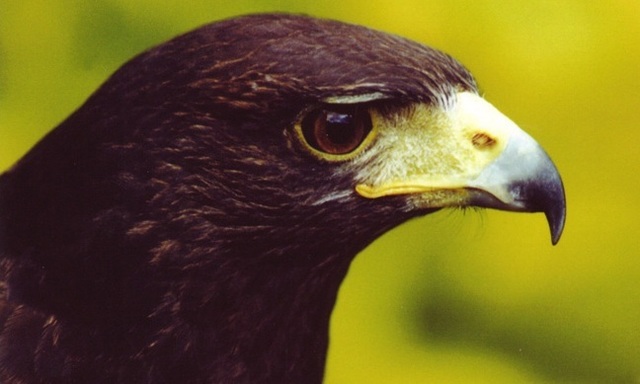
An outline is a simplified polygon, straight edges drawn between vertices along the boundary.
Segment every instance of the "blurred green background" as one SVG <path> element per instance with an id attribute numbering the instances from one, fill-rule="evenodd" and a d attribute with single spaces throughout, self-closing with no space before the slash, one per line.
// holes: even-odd
<path id="1" fill-rule="evenodd" d="M 566 230 L 557 248 L 551 246 L 544 216 L 484 211 L 443 211 L 403 225 L 375 242 L 356 259 L 342 289 L 332 323 L 331 345 L 327 371 L 327 383 L 640 383 L 640 233 L 638 229 L 640 169 L 640 0 L 491 1 L 359 0 L 323 1 L 235 1 L 69 0 L 2 0 L 0 7 L 0 170 L 7 169 L 48 131 L 68 115 L 120 65 L 134 54 L 177 34 L 210 21 L 246 13 L 273 10 L 305 13 L 362 24 L 412 38 L 443 50 L 458 58 L 475 74 L 487 98 L 545 146 L 560 170 L 566 186 L 569 212 Z"/>

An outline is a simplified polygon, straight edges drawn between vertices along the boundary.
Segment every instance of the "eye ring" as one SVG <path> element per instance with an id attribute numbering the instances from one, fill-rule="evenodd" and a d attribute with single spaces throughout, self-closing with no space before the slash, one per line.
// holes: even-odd
<path id="1" fill-rule="evenodd" d="M 350 158 L 356 154 L 370 138 L 373 127 L 371 114 L 367 107 L 357 104 L 347 105 L 327 105 L 313 110 L 306 114 L 296 126 L 296 130 L 300 139 L 311 152 L 320 157 L 327 160 L 344 160 Z"/>

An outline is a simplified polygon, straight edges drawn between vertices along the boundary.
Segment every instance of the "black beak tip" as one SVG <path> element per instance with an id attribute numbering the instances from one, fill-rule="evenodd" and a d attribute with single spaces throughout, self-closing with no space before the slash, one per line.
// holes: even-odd
<path id="1" fill-rule="evenodd" d="M 564 229 L 566 217 L 566 202 L 564 188 L 562 182 L 558 176 L 556 181 L 550 185 L 547 186 L 547 195 L 544 203 L 542 209 L 544 212 L 550 229 L 552 245 L 556 245 L 559 241 Z"/>
<path id="2" fill-rule="evenodd" d="M 560 239 L 564 229 L 566 217 L 566 201 L 563 183 L 557 171 L 551 162 L 549 161 L 545 171 L 539 174 L 543 175 L 529 180 L 523 184 L 519 183 L 513 190 L 525 195 L 526 206 L 525 210 L 531 212 L 543 212 L 546 217 L 550 231 L 552 245 L 556 245 Z"/>
<path id="3" fill-rule="evenodd" d="M 557 209 L 546 211 L 545 213 L 549 226 L 551 234 L 551 239 L 552 245 L 556 245 L 559 241 L 563 231 L 565 223 L 566 213 L 566 208 L 563 203 L 563 205 Z"/>

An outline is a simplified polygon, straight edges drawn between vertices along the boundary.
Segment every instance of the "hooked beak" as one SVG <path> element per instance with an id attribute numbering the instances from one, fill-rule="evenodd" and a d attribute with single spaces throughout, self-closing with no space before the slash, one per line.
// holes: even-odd
<path id="1" fill-rule="evenodd" d="M 381 129 L 380 140 L 388 159 L 384 163 L 392 164 L 378 174 L 356 185 L 356 192 L 366 198 L 377 198 L 393 195 L 406 195 L 417 208 L 439 208 L 455 206 L 473 206 L 524 212 L 544 212 L 549 225 L 552 244 L 557 244 L 564 228 L 566 210 L 564 187 L 557 169 L 549 157 L 536 141 L 505 116 L 478 95 L 468 92 L 457 93 L 454 106 L 444 111 L 426 107 L 414 113 L 412 117 L 387 130 Z M 416 147 L 416 141 L 424 144 Z M 406 148 L 412 148 L 408 154 Z"/>
<path id="2" fill-rule="evenodd" d="M 471 181 L 468 186 L 470 205 L 511 211 L 536 212 L 543 212 L 547 219 L 551 234 L 552 244 L 557 244 L 564 228 L 566 213 L 565 195 L 562 181 L 556 167 L 543 149 L 532 139 L 527 135 L 519 135 L 511 138 L 500 156 L 486 167 L 476 179 Z"/>

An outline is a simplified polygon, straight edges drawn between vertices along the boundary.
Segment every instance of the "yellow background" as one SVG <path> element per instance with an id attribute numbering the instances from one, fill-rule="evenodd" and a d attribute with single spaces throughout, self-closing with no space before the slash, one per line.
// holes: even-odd
<path id="1" fill-rule="evenodd" d="M 331 345 L 327 371 L 327 383 L 640 383 L 640 232 L 638 228 L 640 176 L 640 0 L 491 1 L 433 0 L 250 1 L 54 0 L 2 0 L 0 7 L 0 170 L 6 169 L 48 131 L 68 115 L 122 63 L 141 50 L 204 23 L 244 13 L 273 10 L 299 12 L 357 23 L 399 34 L 442 49 L 460 59 L 476 76 L 487 98 L 545 146 L 560 170 L 567 190 L 568 220 L 564 235 L 557 247 L 551 247 L 544 216 L 484 211 L 444 211 L 403 225 L 375 242 L 356 259 L 342 289 L 332 323 Z"/>

